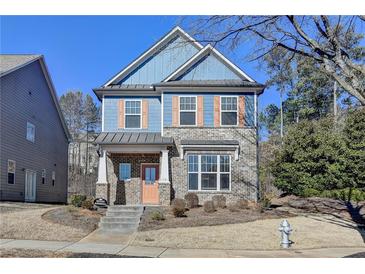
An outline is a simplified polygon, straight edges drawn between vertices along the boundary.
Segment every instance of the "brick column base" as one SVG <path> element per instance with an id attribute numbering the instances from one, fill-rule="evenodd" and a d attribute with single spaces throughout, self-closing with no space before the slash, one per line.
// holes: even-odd
<path id="1" fill-rule="evenodd" d="M 109 184 L 96 184 L 96 198 L 101 198 L 106 199 L 108 204 L 109 204 Z"/>

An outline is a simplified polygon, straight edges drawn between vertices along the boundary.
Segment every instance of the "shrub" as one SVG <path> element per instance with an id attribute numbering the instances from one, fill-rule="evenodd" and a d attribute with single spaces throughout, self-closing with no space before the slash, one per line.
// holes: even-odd
<path id="1" fill-rule="evenodd" d="M 187 207 L 190 208 L 194 208 L 198 207 L 199 203 L 199 199 L 197 195 L 198 194 L 192 193 L 187 193 L 184 198 L 185 198 Z"/>
<path id="2" fill-rule="evenodd" d="M 80 195 L 76 194 L 71 196 L 71 204 L 76 207 L 81 207 L 83 201 L 87 199 L 86 195 Z"/>
<path id="3" fill-rule="evenodd" d="M 229 203 L 227 206 L 228 210 L 231 212 L 239 212 L 240 209 L 237 205 L 237 203 Z"/>
<path id="4" fill-rule="evenodd" d="M 151 214 L 151 219 L 157 221 L 161 221 L 165 220 L 165 218 L 162 212 L 158 211 L 153 211 Z"/>
<path id="5" fill-rule="evenodd" d="M 212 198 L 213 203 L 215 208 L 225 208 L 226 206 L 226 199 L 224 195 L 214 195 Z"/>
<path id="6" fill-rule="evenodd" d="M 85 209 L 92 210 L 94 207 L 93 198 L 88 198 L 84 200 L 83 200 L 81 204 L 81 207 Z"/>
<path id="7" fill-rule="evenodd" d="M 205 201 L 203 205 L 204 209 L 204 211 L 208 213 L 212 213 L 215 212 L 215 207 L 213 201 Z"/>
<path id="8" fill-rule="evenodd" d="M 185 217 L 186 207 L 186 205 L 185 200 L 177 198 L 172 201 L 172 211 L 174 216 L 177 217 Z"/>
<path id="9" fill-rule="evenodd" d="M 263 196 L 260 202 L 261 207 L 264 209 L 270 208 L 271 204 L 271 200 L 268 196 L 264 196 L 264 198 Z"/>
<path id="10" fill-rule="evenodd" d="M 348 201 L 350 193 L 349 194 L 350 189 L 349 188 L 345 188 L 345 189 L 326 190 L 320 193 L 320 197 L 335 199 L 346 201 Z M 351 191 L 351 195 L 350 200 L 355 202 L 364 201 L 365 199 L 365 191 L 361 190 L 362 189 L 353 188 Z"/>
<path id="11" fill-rule="evenodd" d="M 306 197 L 320 197 L 321 192 L 315 189 L 311 188 L 307 188 L 303 190 L 303 196 Z"/>
<path id="12" fill-rule="evenodd" d="M 239 209 L 249 209 L 249 205 L 247 200 L 243 199 L 241 199 L 236 202 L 236 207 Z"/>

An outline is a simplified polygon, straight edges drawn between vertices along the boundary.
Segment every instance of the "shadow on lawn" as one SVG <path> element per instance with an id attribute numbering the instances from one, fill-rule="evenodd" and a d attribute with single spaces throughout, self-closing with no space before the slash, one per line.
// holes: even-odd
<path id="1" fill-rule="evenodd" d="M 344 220 L 342 216 L 338 214 L 334 213 L 326 212 L 325 214 L 332 216 L 333 218 L 328 219 L 318 218 L 311 216 L 310 218 L 320 221 L 335 224 L 343 227 L 357 230 L 361 236 L 364 243 L 365 243 L 365 220 L 364 216 L 360 214 L 361 209 L 363 208 L 364 204 L 355 206 L 350 202 L 344 202 L 344 203 L 351 218 L 352 222 L 350 221 Z"/>

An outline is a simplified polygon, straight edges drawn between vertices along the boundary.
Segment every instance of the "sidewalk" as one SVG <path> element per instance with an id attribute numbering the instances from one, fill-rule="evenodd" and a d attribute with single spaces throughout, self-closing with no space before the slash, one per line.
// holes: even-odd
<path id="1" fill-rule="evenodd" d="M 365 251 L 365 249 L 360 247 L 346 248 L 329 248 L 297 250 L 292 249 L 286 250 L 229 250 L 207 249 L 180 249 L 153 247 L 132 246 L 127 243 L 118 244 L 102 243 L 89 242 L 84 240 L 76 242 L 43 241 L 31 240 L 0 239 L 0 249 L 10 249 L 15 248 L 57 251 L 83 252 L 92 253 L 100 253 L 121 255 L 128 256 L 154 257 L 165 258 L 319 258 L 338 258 Z"/>

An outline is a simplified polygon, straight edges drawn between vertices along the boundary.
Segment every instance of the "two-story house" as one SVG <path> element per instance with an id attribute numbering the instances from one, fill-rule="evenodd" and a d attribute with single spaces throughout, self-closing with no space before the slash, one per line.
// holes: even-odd
<path id="1" fill-rule="evenodd" d="M 130 64 L 99 88 L 95 88 L 94 92 L 102 103 L 102 131 L 95 141 L 99 146 L 99 163 L 96 196 L 107 199 L 109 204 L 157 204 L 168 205 L 173 198 L 183 198 L 186 193 L 193 192 L 198 195 L 201 203 L 217 194 L 223 194 L 229 202 L 241 199 L 258 200 L 257 129 L 257 97 L 264 91 L 264 86 L 254 80 L 209 44 L 205 46 L 196 41 L 180 27 L 176 27 Z"/>
<path id="2" fill-rule="evenodd" d="M 70 136 L 59 105 L 56 93 L 43 56 L 39 55 L 0 55 L 0 200 L 5 200 L 35 202 L 52 202 L 63 203 L 67 201 L 67 179 L 68 145 Z"/>

